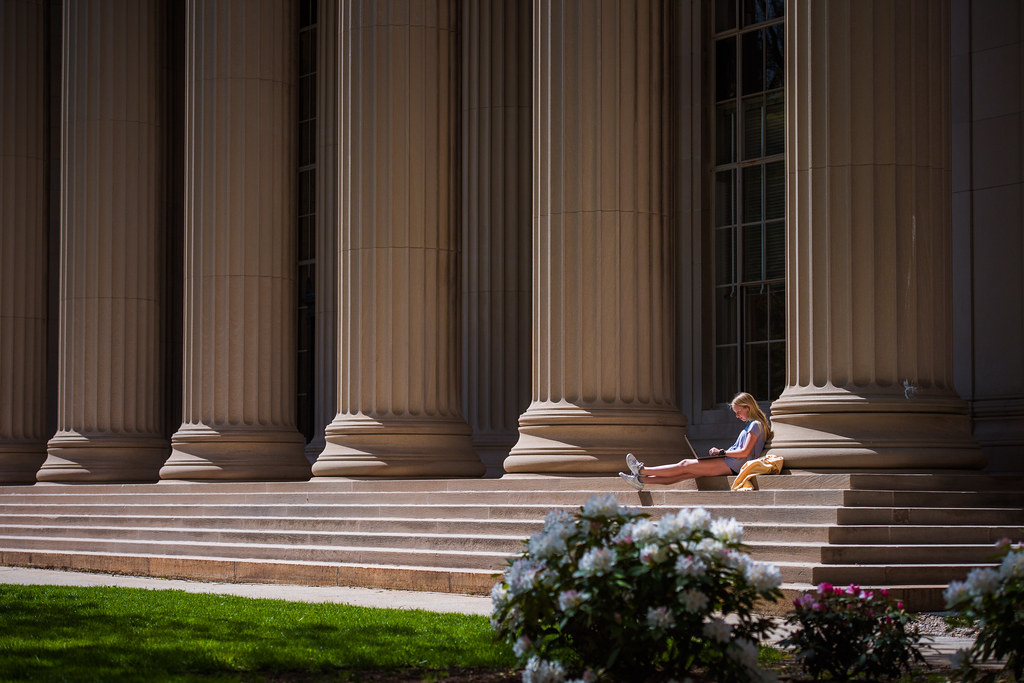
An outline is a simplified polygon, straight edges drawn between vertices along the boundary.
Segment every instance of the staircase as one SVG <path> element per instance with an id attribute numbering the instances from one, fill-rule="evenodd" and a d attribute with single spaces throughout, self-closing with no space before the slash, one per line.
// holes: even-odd
<path id="1" fill-rule="evenodd" d="M 998 478 L 975 473 L 901 474 L 788 474 L 757 477 L 755 491 L 733 493 L 725 476 L 636 492 L 615 477 L 551 477 L 509 476 L 501 479 L 455 480 L 313 480 L 306 482 L 164 482 L 149 484 L 37 484 L 30 486 L 0 486 L 0 564 L 218 581 L 360 586 L 478 594 L 488 593 L 508 560 L 521 552 L 522 541 L 541 528 L 548 509 L 576 510 L 594 494 L 613 492 L 620 503 L 641 506 L 654 517 L 684 507 L 703 506 L 716 516 L 733 517 L 744 526 L 744 540 L 754 558 L 775 563 L 782 571 L 785 592 L 795 594 L 821 582 L 887 587 L 916 611 L 942 610 L 942 589 L 974 567 L 990 565 L 994 542 L 1003 537 L 1024 541 L 1024 477 Z"/>

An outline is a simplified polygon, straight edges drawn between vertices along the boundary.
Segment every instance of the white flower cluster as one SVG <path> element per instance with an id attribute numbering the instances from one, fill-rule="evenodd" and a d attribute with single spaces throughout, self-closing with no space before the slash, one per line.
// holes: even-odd
<path id="1" fill-rule="evenodd" d="M 505 578 L 508 588 L 507 592 L 509 597 L 531 590 L 537 581 L 538 574 L 544 570 L 545 566 L 543 562 L 530 558 L 523 557 L 515 561 L 506 572 Z"/>
<path id="2" fill-rule="evenodd" d="M 741 550 L 743 528 L 735 519 L 717 519 L 700 506 L 669 513 L 654 522 L 640 511 L 619 505 L 610 493 L 591 497 L 575 516 L 559 509 L 548 513 L 543 528 L 528 539 L 524 554 L 506 569 L 503 581 L 492 589 L 493 627 L 512 642 L 517 659 L 527 660 L 523 681 L 564 683 L 567 673 L 562 663 L 546 659 L 554 650 L 545 629 L 563 630 L 572 637 L 614 624 L 620 624 L 629 612 L 647 615 L 636 626 L 644 630 L 623 637 L 638 647 L 651 648 L 652 655 L 667 636 L 683 628 L 691 648 L 712 648 L 728 654 L 731 665 L 757 672 L 757 645 L 739 636 L 716 610 L 720 593 L 731 591 L 767 593 L 781 585 L 781 574 L 775 565 L 754 561 Z M 602 653 L 592 647 L 580 649 L 584 666 L 602 665 Z M 597 675 L 588 667 L 580 680 L 589 683 Z M 676 599 L 669 601 L 649 596 L 664 595 L 675 591 Z M 525 613 L 540 614 L 527 621 Z M 632 586 L 621 583 L 627 576 Z"/>
<path id="3" fill-rule="evenodd" d="M 970 598 L 976 606 L 980 606 L 983 599 L 997 590 L 1000 582 L 999 573 L 991 568 L 975 568 L 969 573 L 966 580 L 962 582 L 956 581 L 950 583 L 944 594 L 947 604 L 957 603 Z"/>
<path id="4" fill-rule="evenodd" d="M 738 543 L 742 541 L 743 530 L 741 525 L 734 519 L 716 518 L 711 522 L 710 529 L 711 533 L 720 540 L 725 542 Z"/>
<path id="5" fill-rule="evenodd" d="M 710 639 L 722 643 L 727 643 L 730 641 L 732 628 L 725 620 L 720 617 L 713 617 L 704 623 L 702 629 L 704 635 Z"/>
<path id="6" fill-rule="evenodd" d="M 587 551 L 579 561 L 579 571 L 582 576 L 600 576 L 606 573 L 612 569 L 618 560 L 618 555 L 614 549 L 602 547 L 595 547 Z"/>
<path id="7" fill-rule="evenodd" d="M 557 661 L 546 661 L 534 655 L 528 662 L 523 672 L 521 680 L 525 683 L 564 683 L 566 674 L 563 664 Z"/>
<path id="8" fill-rule="evenodd" d="M 680 577 L 689 578 L 698 578 L 704 575 L 707 570 L 707 564 L 700 558 L 693 555 L 681 555 L 677 560 L 675 566 L 675 571 Z"/>
<path id="9" fill-rule="evenodd" d="M 694 614 L 701 612 L 706 609 L 709 603 L 709 599 L 706 594 L 693 589 L 689 589 L 679 594 L 680 603 L 685 611 Z"/>
<path id="10" fill-rule="evenodd" d="M 1024 579 L 1024 547 L 1015 551 L 1009 551 L 1004 558 L 999 570 L 999 578 L 1004 581 Z"/>
<path id="11" fill-rule="evenodd" d="M 1018 547 L 1007 552 L 998 570 L 990 568 L 977 568 L 970 571 L 965 581 L 955 581 L 950 583 L 944 594 L 944 598 L 949 605 L 959 603 L 969 599 L 975 607 L 980 607 L 985 597 L 996 593 L 1005 582 L 1024 580 L 1024 548 Z"/>
<path id="12" fill-rule="evenodd" d="M 571 589 L 562 592 L 558 598 L 559 609 L 568 615 L 573 614 L 590 596 L 585 592 L 581 592 Z"/>
<path id="13" fill-rule="evenodd" d="M 663 563 L 668 559 L 669 549 L 668 545 L 656 544 L 649 544 L 640 549 L 640 559 L 643 564 L 647 566 L 651 566 Z"/>
<path id="14" fill-rule="evenodd" d="M 739 566 L 747 582 L 759 592 L 763 592 L 777 588 L 781 586 L 782 578 L 780 569 L 774 564 L 752 560 L 749 556 L 740 556 Z"/>
<path id="15" fill-rule="evenodd" d="M 667 630 L 671 628 L 675 625 L 675 617 L 669 607 L 665 606 L 658 606 L 660 607 L 648 609 L 646 618 L 648 626 L 652 629 L 657 630 Z"/>
<path id="16" fill-rule="evenodd" d="M 657 538 L 659 534 L 659 526 L 648 518 L 640 518 L 631 521 L 623 525 L 612 540 L 615 544 L 632 543 L 638 545 L 644 544 Z"/>
<path id="17" fill-rule="evenodd" d="M 587 500 L 582 509 L 582 516 L 590 518 L 606 518 L 616 516 L 620 511 L 620 507 L 614 496 L 609 493 L 602 495 L 596 495 Z"/>

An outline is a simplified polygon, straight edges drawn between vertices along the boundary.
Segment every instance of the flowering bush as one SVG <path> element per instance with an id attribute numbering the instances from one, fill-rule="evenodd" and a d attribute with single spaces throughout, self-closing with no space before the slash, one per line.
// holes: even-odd
<path id="1" fill-rule="evenodd" d="M 871 681 L 910 672 L 915 663 L 924 663 L 924 658 L 916 646 L 921 637 L 915 628 L 907 629 L 909 618 L 901 602 L 894 602 L 884 589 L 875 593 L 851 585 L 845 589 L 822 582 L 816 589 L 794 600 L 794 608 L 787 617 L 786 623 L 798 628 L 780 644 L 792 649 L 804 670 L 816 679 L 825 673 L 838 680 L 848 680 L 863 674 Z"/>
<path id="2" fill-rule="evenodd" d="M 575 516 L 563 511 L 550 511 L 543 529 L 528 540 L 522 556 L 512 561 L 493 591 L 492 624 L 499 636 L 514 644 L 515 654 L 526 664 L 523 681 L 561 681 L 571 674 L 589 682 L 607 678 L 638 681 L 658 675 L 661 679 L 679 676 L 697 668 L 714 671 L 715 681 L 760 680 L 757 643 L 772 625 L 769 619 L 752 614 L 757 600 L 779 598 L 780 573 L 773 565 L 756 562 L 741 550 L 742 528 L 733 520 L 714 519 L 702 508 L 684 510 L 655 521 L 638 511 L 619 506 L 611 495 L 592 497 Z"/>
<path id="3" fill-rule="evenodd" d="M 997 544 L 1001 560 L 1000 569 L 982 568 L 971 570 L 965 582 L 952 582 L 945 592 L 946 608 L 957 613 L 947 620 L 953 625 L 977 626 L 976 638 L 971 648 L 960 652 L 954 665 L 958 667 L 965 681 L 994 680 L 998 672 L 991 670 L 984 672 L 974 668 L 975 664 L 994 659 L 1007 658 L 1005 669 L 1011 672 L 1016 680 L 1024 680 L 1024 546 L 1004 540 Z"/>

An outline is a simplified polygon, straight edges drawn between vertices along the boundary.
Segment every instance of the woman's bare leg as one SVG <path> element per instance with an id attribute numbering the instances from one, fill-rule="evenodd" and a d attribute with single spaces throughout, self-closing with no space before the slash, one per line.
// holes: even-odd
<path id="1" fill-rule="evenodd" d="M 669 485 L 690 479 L 706 476 L 715 476 L 733 474 L 723 458 L 712 458 L 703 460 L 687 459 L 675 464 L 650 467 L 643 467 L 640 473 L 645 484 Z"/>

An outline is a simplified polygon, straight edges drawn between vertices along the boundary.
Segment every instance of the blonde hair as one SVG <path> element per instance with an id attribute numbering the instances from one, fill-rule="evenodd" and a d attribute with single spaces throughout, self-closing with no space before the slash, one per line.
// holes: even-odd
<path id="1" fill-rule="evenodd" d="M 760 408 L 755 398 L 750 394 L 746 392 L 740 392 L 734 397 L 730 403 L 731 406 L 742 406 L 748 408 L 748 415 L 749 419 L 756 420 L 761 426 L 766 449 L 772 438 L 773 434 L 770 422 L 766 415 Z"/>

